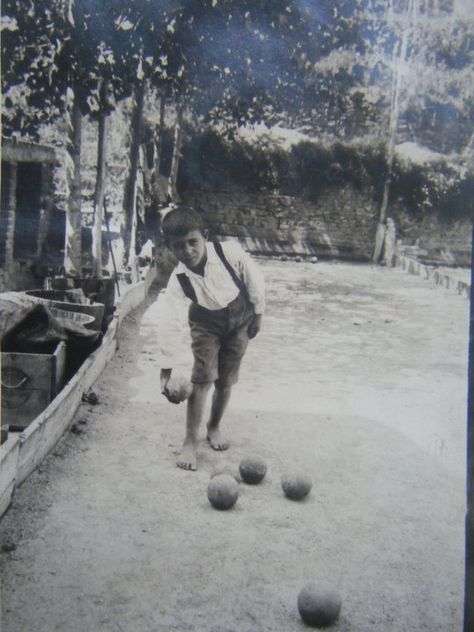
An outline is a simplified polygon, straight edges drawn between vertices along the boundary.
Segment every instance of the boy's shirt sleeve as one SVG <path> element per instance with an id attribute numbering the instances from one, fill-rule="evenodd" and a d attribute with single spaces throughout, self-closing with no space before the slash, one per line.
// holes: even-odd
<path id="1" fill-rule="evenodd" d="M 174 271 L 170 278 L 166 289 L 160 292 L 157 302 L 157 337 L 159 353 L 159 360 L 161 369 L 173 368 L 182 361 L 183 356 L 186 352 L 187 346 L 185 342 L 185 338 L 189 328 L 187 320 L 190 301 L 184 294 Z"/>
<path id="2" fill-rule="evenodd" d="M 259 266 L 237 241 L 227 241 L 222 244 L 229 261 L 234 267 L 247 288 L 249 298 L 254 308 L 255 314 L 263 314 L 265 310 L 265 283 L 263 274 Z"/>

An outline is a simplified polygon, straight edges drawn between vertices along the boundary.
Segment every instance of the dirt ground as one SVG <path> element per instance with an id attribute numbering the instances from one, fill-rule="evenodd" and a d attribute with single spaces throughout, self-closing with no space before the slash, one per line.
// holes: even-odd
<path id="1" fill-rule="evenodd" d="M 15 549 L 3 553 L 2 632 L 169 632 L 174 630 L 204 632 L 297 632 L 306 629 L 297 612 L 296 596 L 306 581 L 330 583 L 342 594 L 341 616 L 332 629 L 342 632 L 460 632 L 463 603 L 468 300 L 412 275 L 377 267 L 336 263 L 290 263 L 262 261 L 268 285 L 268 311 L 262 331 L 250 348 L 223 428 L 233 444 L 227 453 L 216 453 L 201 441 L 198 472 L 180 471 L 174 464 L 183 436 L 184 405 L 172 406 L 160 395 L 153 304 L 127 318 L 120 337 L 120 349 L 94 388 L 100 399 L 99 405 L 83 404 L 75 419 L 75 426 L 15 494 L 13 504 L 0 524 L 4 546 Z M 209 505 L 205 492 L 213 466 L 226 462 L 236 467 L 244 454 L 260 454 L 268 464 L 267 476 L 259 486 L 239 484 L 240 496 L 233 510 L 218 512 Z M 296 464 L 313 478 L 311 495 L 301 503 L 287 500 L 281 491 L 280 478 L 286 468 Z"/>

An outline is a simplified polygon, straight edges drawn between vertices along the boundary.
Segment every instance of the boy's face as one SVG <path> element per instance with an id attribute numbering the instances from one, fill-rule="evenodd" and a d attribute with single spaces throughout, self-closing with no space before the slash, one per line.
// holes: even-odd
<path id="1" fill-rule="evenodd" d="M 192 270 L 199 268 L 205 263 L 206 253 L 206 243 L 207 235 L 196 229 L 189 232 L 182 236 L 170 236 L 168 239 L 168 245 L 171 250 L 177 259 Z"/>

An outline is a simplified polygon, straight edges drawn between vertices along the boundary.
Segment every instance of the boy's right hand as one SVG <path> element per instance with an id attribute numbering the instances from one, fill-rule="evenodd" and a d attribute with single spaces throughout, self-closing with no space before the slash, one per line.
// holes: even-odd
<path id="1" fill-rule="evenodd" d="M 160 380 L 161 392 L 167 399 L 173 403 L 179 403 L 173 401 L 170 398 L 170 394 L 167 388 L 168 383 L 171 377 L 172 369 L 161 369 L 160 376 Z"/>
<path id="2" fill-rule="evenodd" d="M 177 404 L 181 403 L 182 400 L 179 397 L 177 393 L 171 393 L 165 388 L 162 392 L 162 393 L 167 399 L 170 403 Z"/>
<path id="3" fill-rule="evenodd" d="M 185 393 L 183 395 L 183 387 L 180 382 L 180 378 L 178 376 L 175 380 L 171 380 L 172 369 L 162 369 L 160 374 L 161 392 L 167 399 L 170 403 L 179 404 L 190 395 L 190 391 L 185 389 Z M 191 384 L 189 383 L 184 386 L 191 388 Z"/>

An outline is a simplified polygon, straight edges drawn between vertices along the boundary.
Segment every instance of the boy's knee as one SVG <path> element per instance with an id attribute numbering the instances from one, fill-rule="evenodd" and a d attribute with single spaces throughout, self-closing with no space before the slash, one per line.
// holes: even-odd
<path id="1" fill-rule="evenodd" d="M 202 382 L 197 383 L 193 383 L 193 394 L 196 393 L 204 393 L 208 392 L 212 385 L 212 382 Z"/>
<path id="2" fill-rule="evenodd" d="M 230 383 L 222 383 L 221 381 L 217 380 L 214 383 L 215 390 L 221 393 L 229 392 L 232 388 L 232 384 Z"/>

